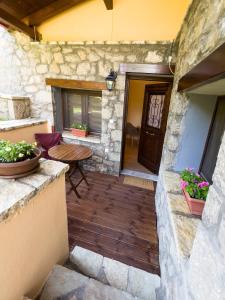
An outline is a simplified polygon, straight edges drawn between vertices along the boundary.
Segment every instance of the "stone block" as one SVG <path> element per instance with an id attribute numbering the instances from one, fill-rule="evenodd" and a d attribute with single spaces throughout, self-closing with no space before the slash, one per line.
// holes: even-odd
<path id="1" fill-rule="evenodd" d="M 122 263 L 105 257 L 103 261 L 103 268 L 108 284 L 112 286 L 122 290 L 126 290 L 127 289 L 128 275 L 128 266 Z"/>
<path id="2" fill-rule="evenodd" d="M 89 71 L 90 73 L 91 67 L 89 62 L 83 62 L 79 64 L 78 63 L 77 70 L 77 74 L 80 75 L 88 75 Z"/>
<path id="3" fill-rule="evenodd" d="M 84 290 L 87 285 L 89 281 L 90 280 L 86 277 L 80 274 L 70 270 L 64 267 L 58 265 L 53 267 L 53 269 L 45 286 L 41 295 L 40 300 L 71 299 L 83 299 Z M 77 296 L 80 298 L 73 298 Z"/>
<path id="4" fill-rule="evenodd" d="M 219 225 L 218 232 L 218 239 L 220 248 L 220 252 L 223 256 L 224 260 L 225 258 L 225 209 L 223 209 L 222 213 L 222 217 Z M 225 293 L 225 290 L 224 291 Z"/>
<path id="5" fill-rule="evenodd" d="M 156 300 L 156 294 L 155 290 L 160 287 L 160 277 L 157 275 L 145 272 L 145 271 L 131 267 L 129 267 L 128 276 L 128 284 L 127 291 L 133 295 L 142 298 L 143 300 L 147 300 L 151 299 L 152 300 Z"/>
<path id="6" fill-rule="evenodd" d="M 76 246 L 73 250 L 70 256 L 70 260 L 78 269 L 80 271 L 84 274 L 91 277 L 96 278 L 97 278 L 103 263 L 103 256 L 101 256 L 101 255 L 86 249 Z"/>
<path id="7" fill-rule="evenodd" d="M 122 137 L 122 131 L 120 130 L 112 130 L 111 135 L 112 142 L 113 141 L 121 141 Z"/>
<path id="8" fill-rule="evenodd" d="M 202 220 L 205 225 L 205 226 L 209 227 L 217 224 L 218 222 L 219 216 L 221 209 L 222 202 L 221 195 L 215 190 L 214 186 L 211 186 L 209 190 L 209 192 L 207 196 L 207 200 L 203 211 Z"/>
<path id="9" fill-rule="evenodd" d="M 155 51 L 149 51 L 147 54 L 147 56 L 145 60 L 145 62 L 150 63 L 158 63 L 162 62 L 162 56 L 160 55 Z"/>
<path id="10" fill-rule="evenodd" d="M 62 54 L 63 53 L 58 52 L 56 53 L 54 53 L 53 56 L 55 63 L 61 64 L 64 63 L 64 58 Z"/>
<path id="11" fill-rule="evenodd" d="M 39 64 L 41 65 L 37 65 L 36 70 L 38 74 L 44 74 L 48 72 L 48 66 L 45 64 Z"/>
<path id="12" fill-rule="evenodd" d="M 204 226 L 200 225 L 194 244 L 191 257 L 190 258 L 189 267 L 187 276 L 188 280 L 188 286 L 192 296 L 196 300 L 208 299 L 211 300 L 220 300 L 224 299 L 225 292 L 224 279 L 224 259 L 222 260 L 219 252 L 215 242 L 215 235 L 210 235 L 207 231 Z"/>
<path id="13" fill-rule="evenodd" d="M 74 54 L 69 54 L 71 55 L 65 55 L 65 61 L 71 63 L 76 63 L 80 62 L 80 57 L 79 59 L 78 55 Z"/>
<path id="14" fill-rule="evenodd" d="M 103 284 L 95 280 L 91 279 L 85 290 L 85 294 L 83 300 L 87 300 L 91 299 L 96 300 L 122 300 L 136 300 L 131 295 L 123 291 L 121 291 L 117 289 Z"/>
<path id="15" fill-rule="evenodd" d="M 61 74 L 65 75 L 69 75 L 70 76 L 74 74 L 74 72 L 70 67 L 69 65 L 65 64 L 61 64 L 60 66 Z"/>

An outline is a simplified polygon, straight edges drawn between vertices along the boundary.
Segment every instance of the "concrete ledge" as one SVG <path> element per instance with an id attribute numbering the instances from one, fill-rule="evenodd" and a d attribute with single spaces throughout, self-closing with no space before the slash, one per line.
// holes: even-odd
<path id="1" fill-rule="evenodd" d="M 16 120 L 0 121 L 0 132 L 3 131 L 8 131 L 13 130 L 19 128 L 20 128 L 37 125 L 47 123 L 47 120 L 38 119 L 34 118 L 30 118 L 26 119 Z"/>
<path id="2" fill-rule="evenodd" d="M 77 137 L 72 134 L 73 133 L 66 131 L 68 132 L 63 132 L 62 137 L 63 135 L 63 138 L 72 140 L 76 140 L 85 142 L 89 143 L 100 144 L 101 142 L 101 137 L 96 135 L 89 135 L 86 137 Z"/>
<path id="3" fill-rule="evenodd" d="M 6 219 L 26 205 L 32 198 L 57 178 L 63 174 L 68 170 L 69 166 L 60 162 L 53 161 L 47 160 L 42 159 L 40 163 L 40 169 L 35 174 L 19 179 L 0 179 L 0 187 L 1 191 L 0 196 L 0 222 Z"/>
<path id="4" fill-rule="evenodd" d="M 178 249 L 182 257 L 186 258 L 190 257 L 193 244 L 196 234 L 198 226 L 201 222 L 200 218 L 192 215 L 189 210 L 188 206 L 182 193 L 179 186 L 180 179 L 178 173 L 167 171 L 165 171 L 163 175 L 164 177 L 164 186 L 167 194 L 168 206 L 174 231 L 174 235 L 177 241 Z"/>

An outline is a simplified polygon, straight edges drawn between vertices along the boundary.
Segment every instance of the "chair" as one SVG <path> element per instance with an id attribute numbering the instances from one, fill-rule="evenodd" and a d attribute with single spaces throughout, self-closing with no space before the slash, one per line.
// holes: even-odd
<path id="1" fill-rule="evenodd" d="M 38 145 L 38 146 L 42 151 L 42 157 L 46 158 L 47 159 L 51 159 L 48 154 L 48 150 L 54 146 L 58 145 L 62 143 L 62 134 L 60 133 L 54 132 L 56 133 L 36 133 L 35 135 L 35 139 Z"/>

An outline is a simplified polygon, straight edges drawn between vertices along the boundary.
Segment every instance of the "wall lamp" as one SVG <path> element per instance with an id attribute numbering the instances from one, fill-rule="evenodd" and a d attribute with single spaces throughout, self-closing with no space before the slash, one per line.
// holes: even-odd
<path id="1" fill-rule="evenodd" d="M 111 91 L 114 89 L 116 81 L 117 76 L 117 72 L 116 72 L 111 69 L 109 75 L 105 78 L 107 87 L 108 90 Z"/>

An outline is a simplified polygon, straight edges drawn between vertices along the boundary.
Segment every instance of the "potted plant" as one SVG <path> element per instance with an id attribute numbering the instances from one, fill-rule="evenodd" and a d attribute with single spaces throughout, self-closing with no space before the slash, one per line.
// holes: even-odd
<path id="1" fill-rule="evenodd" d="M 35 144 L 30 144 L 23 141 L 16 143 L 12 143 L 9 141 L 4 140 L 0 140 L 0 177 L 5 178 L 17 178 L 25 176 L 30 174 L 34 172 L 38 168 L 39 164 L 39 160 L 41 156 L 41 150 L 37 149 Z"/>
<path id="2" fill-rule="evenodd" d="M 74 123 L 74 125 L 73 123 L 71 127 L 72 133 L 73 135 L 79 137 L 86 137 L 88 134 L 88 126 L 86 124 L 78 123 Z"/>
<path id="3" fill-rule="evenodd" d="M 209 188 L 209 183 L 202 177 L 191 168 L 188 168 L 181 172 L 181 187 L 190 210 L 193 215 L 196 215 L 201 216 L 204 208 L 205 203 Z"/>

